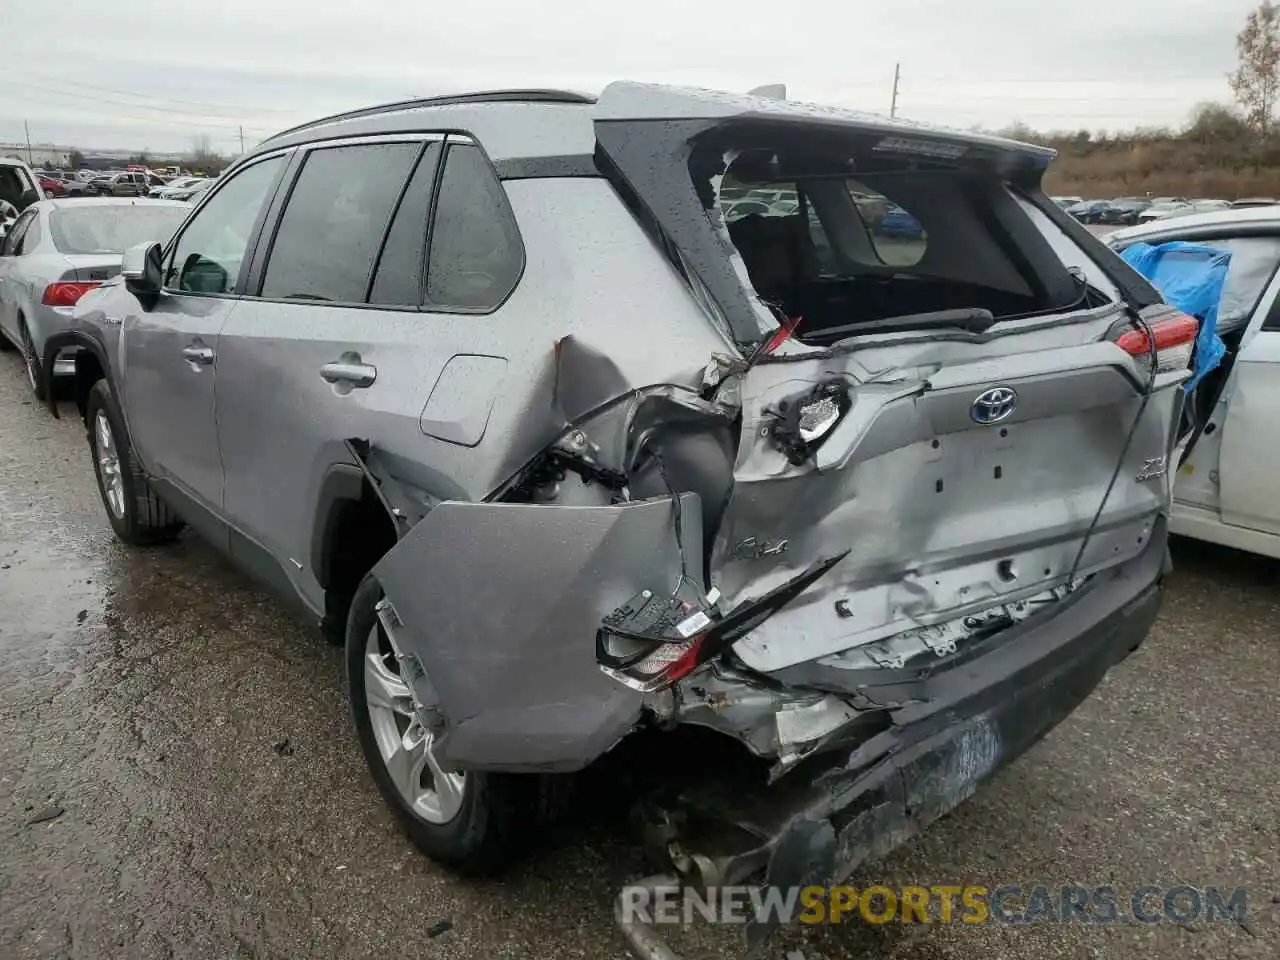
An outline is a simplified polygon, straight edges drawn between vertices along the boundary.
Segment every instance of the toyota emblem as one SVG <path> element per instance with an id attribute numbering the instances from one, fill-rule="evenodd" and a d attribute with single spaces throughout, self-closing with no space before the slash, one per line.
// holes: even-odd
<path id="1" fill-rule="evenodd" d="M 1017 402 L 1017 394 L 1011 387 L 1000 386 L 989 389 L 980 394 L 971 404 L 970 415 L 974 422 L 983 425 L 991 425 L 1004 421 L 1013 413 Z"/>

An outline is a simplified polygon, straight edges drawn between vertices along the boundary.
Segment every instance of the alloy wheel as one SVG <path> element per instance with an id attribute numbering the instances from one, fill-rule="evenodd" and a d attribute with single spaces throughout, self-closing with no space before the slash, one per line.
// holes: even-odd
<path id="1" fill-rule="evenodd" d="M 22 330 L 22 350 L 25 370 L 32 391 L 37 393 L 39 382 L 39 361 L 29 332 L 24 326 Z"/>
<path id="2" fill-rule="evenodd" d="M 375 624 L 367 639 L 364 660 L 364 679 L 365 693 L 373 734 L 384 766 L 406 805 L 418 816 L 429 823 L 443 824 L 452 820 L 461 809 L 466 789 L 466 774 L 444 771 L 435 755 L 434 735 L 423 726 L 414 709 L 412 692 L 400 674 L 400 666 L 379 626 Z"/>
<path id="3" fill-rule="evenodd" d="M 123 520 L 125 515 L 125 496 L 119 454 L 109 419 L 104 410 L 98 410 L 95 416 L 94 428 L 96 453 L 99 471 L 99 480 L 109 509 L 118 520 Z"/>

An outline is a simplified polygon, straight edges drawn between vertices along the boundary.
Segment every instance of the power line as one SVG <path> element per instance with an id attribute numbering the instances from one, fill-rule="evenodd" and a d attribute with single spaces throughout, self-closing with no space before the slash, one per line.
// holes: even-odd
<path id="1" fill-rule="evenodd" d="M 296 115 L 295 111 L 284 108 L 231 106 L 198 101 L 167 98 L 80 82 L 24 70 L 20 71 L 0 67 L 0 72 L 34 78 L 66 87 L 77 87 L 147 100 L 154 103 L 163 102 L 208 108 L 223 113 L 230 113 L 234 116 L 257 112 Z"/>
<path id="2" fill-rule="evenodd" d="M 86 94 L 65 92 L 10 80 L 0 80 L 3 85 L 34 91 L 43 95 L 66 98 L 78 101 L 87 101 L 125 107 L 130 110 L 148 110 L 168 117 L 173 115 L 194 116 L 191 114 L 169 108 L 153 107 L 143 104 L 132 103 Z M 236 129 L 241 125 L 233 118 L 202 118 L 197 115 L 194 121 L 166 120 L 170 123 L 185 123 L 190 126 Z"/>

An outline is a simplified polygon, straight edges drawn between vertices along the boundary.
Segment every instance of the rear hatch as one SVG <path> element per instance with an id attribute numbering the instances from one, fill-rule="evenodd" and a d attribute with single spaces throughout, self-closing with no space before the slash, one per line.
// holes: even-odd
<path id="1" fill-rule="evenodd" d="M 741 422 L 732 493 L 722 511 L 703 511 L 715 528 L 706 573 L 730 611 L 838 557 L 816 582 L 738 639 L 733 650 L 746 665 L 766 673 L 815 659 L 835 667 L 897 666 L 912 655 L 953 651 L 955 638 L 991 619 L 1024 612 L 1096 572 L 1139 555 L 1170 500 L 1167 466 L 1193 332 L 1141 279 L 1042 195 L 1039 182 L 1051 152 L 982 136 L 933 132 L 877 118 L 749 97 L 715 98 L 618 84 L 598 104 L 599 160 L 698 291 L 715 321 L 748 360 L 725 361 L 718 399 L 740 399 Z"/>

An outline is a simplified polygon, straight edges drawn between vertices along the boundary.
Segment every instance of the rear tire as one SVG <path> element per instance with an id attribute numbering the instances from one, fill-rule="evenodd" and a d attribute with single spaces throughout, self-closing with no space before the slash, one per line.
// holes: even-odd
<path id="1" fill-rule="evenodd" d="M 372 574 L 367 574 L 353 597 L 346 628 L 346 665 L 351 707 L 359 743 L 378 790 L 415 845 L 433 859 L 465 874 L 489 873 L 507 862 L 524 837 L 526 827 L 539 807 L 540 776 L 506 774 L 469 770 L 462 776 L 461 801 L 447 818 L 428 819 L 410 804 L 390 774 L 374 723 L 387 723 L 384 716 L 377 722 L 370 708 L 368 675 L 372 634 L 376 629 L 379 642 L 389 649 L 375 609 L 383 596 L 382 588 Z M 407 717 L 398 721 L 404 738 L 413 739 L 413 720 Z M 382 661 L 398 677 L 398 667 L 391 656 Z M 381 730 L 384 745 L 396 732 Z M 382 703 L 385 687 L 376 699 Z"/>
<path id="2" fill-rule="evenodd" d="M 25 320 L 20 315 L 18 319 L 21 339 L 21 347 L 26 375 L 33 394 L 37 401 L 44 402 L 47 398 L 47 388 L 41 367 L 41 359 L 36 353 L 35 347 Z"/>
<path id="3" fill-rule="evenodd" d="M 172 541 L 185 526 L 172 509 L 155 495 L 134 455 L 123 419 L 107 380 L 99 379 L 88 393 L 85 416 L 96 478 L 108 519 L 117 537 L 124 542 L 133 545 L 149 545 Z"/>

